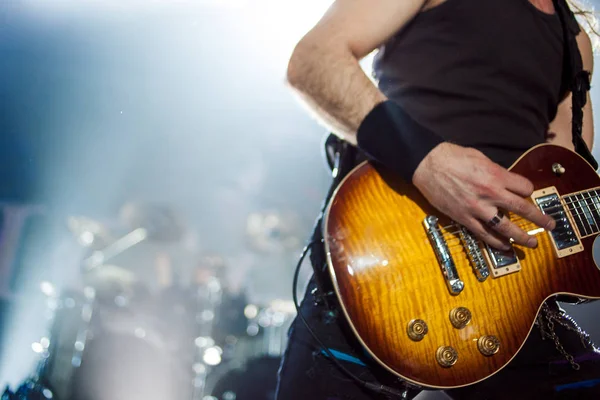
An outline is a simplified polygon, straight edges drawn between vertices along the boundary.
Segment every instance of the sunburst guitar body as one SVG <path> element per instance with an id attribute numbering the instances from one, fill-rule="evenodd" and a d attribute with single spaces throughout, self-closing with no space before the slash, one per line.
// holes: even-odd
<path id="1" fill-rule="evenodd" d="M 429 388 L 456 388 L 482 381 L 505 367 L 518 352 L 531 332 L 544 301 L 559 294 L 580 298 L 595 299 L 600 297 L 600 272 L 593 248 L 600 247 L 600 179 L 591 166 L 576 153 L 555 145 L 538 145 L 527 152 L 509 169 L 533 181 L 535 188 L 531 201 L 557 221 L 557 227 L 550 233 L 515 215 L 508 216 L 531 235 L 536 235 L 539 245 L 535 250 L 514 245 L 509 252 L 500 252 L 484 245 L 463 228 L 435 210 L 414 187 L 390 173 L 366 163 L 357 166 L 342 182 L 333 195 L 326 213 L 324 235 L 329 268 L 342 309 L 354 333 L 374 360 L 404 380 Z"/>

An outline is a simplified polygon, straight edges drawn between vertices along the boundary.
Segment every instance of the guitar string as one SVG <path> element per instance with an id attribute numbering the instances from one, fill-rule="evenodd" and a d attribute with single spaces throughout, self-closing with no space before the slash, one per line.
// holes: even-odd
<path id="1" fill-rule="evenodd" d="M 571 215 L 578 217 L 586 214 L 591 215 L 597 225 L 599 224 L 594 215 L 593 216 L 594 210 L 600 217 L 600 208 L 599 210 L 595 204 L 593 208 L 589 205 L 585 206 L 577 206 L 572 208 L 567 208 L 568 211 L 571 211 Z M 523 220 L 529 221 L 525 218 L 517 215 L 518 214 L 510 213 L 516 217 L 511 219 L 512 222 Z M 552 216 L 556 216 L 564 212 L 564 209 L 556 212 L 545 214 L 544 215 Z M 436 229 L 446 229 L 451 228 L 457 224 L 453 223 Z M 582 209 L 585 207 L 590 211 L 588 212 Z M 583 210 L 582 212 L 572 212 L 576 210 Z"/>
<path id="2" fill-rule="evenodd" d="M 588 205 L 589 212 L 586 211 L 573 213 L 570 214 L 574 217 L 579 217 L 584 216 L 586 221 L 588 221 L 588 217 L 591 215 L 595 226 L 600 229 L 600 224 L 597 220 L 589 206 Z M 460 225 L 456 223 L 454 223 L 441 227 L 436 227 L 430 228 L 435 231 L 442 232 L 443 230 L 447 231 L 451 228 L 459 228 L 457 230 L 445 233 L 455 234 L 460 233 Z M 516 223 L 514 222 L 527 221 L 522 224 L 517 226 L 521 228 L 524 226 L 532 224 L 535 225 L 535 223 L 531 222 L 525 218 L 514 214 L 512 214 L 516 217 L 510 219 L 511 222 Z M 560 211 L 555 213 L 544 214 L 550 216 L 555 216 L 565 211 Z M 583 206 L 579 207 L 574 207 L 568 211 L 573 211 L 577 209 L 582 209 Z M 595 207 L 593 208 L 600 217 L 600 210 Z M 588 225 L 590 225 L 590 229 L 592 229 L 592 225 L 588 222 Z"/>
<path id="3" fill-rule="evenodd" d="M 529 236 L 533 236 L 546 231 L 545 229 L 539 227 L 534 223 L 530 222 L 526 222 L 522 224 L 516 224 L 518 228 L 520 228 L 526 231 L 535 231 L 539 229 L 544 229 L 539 232 L 535 232 Z M 444 238 L 450 237 L 455 238 L 463 231 L 460 229 L 452 231 L 444 231 L 440 229 L 436 229 L 442 236 Z M 599 233 L 597 231 L 592 233 Z M 530 229 L 524 229 L 528 227 Z"/>
<path id="4" fill-rule="evenodd" d="M 453 239 L 446 243 L 459 242 L 456 244 L 452 244 L 446 246 L 453 260 L 457 263 L 457 268 L 460 261 L 470 264 L 471 261 L 468 257 L 468 252 L 462 240 L 462 239 L 452 236 Z M 410 265 L 416 265 L 421 264 L 424 262 L 432 261 L 430 257 L 424 257 L 420 258 L 418 257 L 413 259 Z M 536 235 L 540 234 L 544 232 L 540 232 L 533 234 Z M 460 255 L 460 258 L 457 258 L 457 255 Z M 456 249 L 460 249 L 459 251 L 455 251 Z M 530 224 L 534 225 L 533 223 Z M 426 239 L 426 237 L 423 238 Z"/>
<path id="5" fill-rule="evenodd" d="M 570 208 L 567 206 L 575 204 L 575 200 L 568 204 L 567 205 L 561 197 L 561 202 L 566 209 L 571 212 L 571 215 L 574 216 L 579 217 L 588 213 L 584 211 L 580 213 L 572 213 L 576 210 L 581 210 L 585 207 L 588 209 L 596 225 L 600 226 L 596 218 L 593 214 L 594 210 L 600 217 L 600 209 L 598 209 L 598 205 L 600 205 L 600 202 L 596 204 L 587 204 L 584 206 L 577 206 Z M 446 230 L 453 227 L 458 224 L 454 223 L 445 226 L 433 229 L 442 230 Z M 565 211 L 563 210 L 552 213 L 544 214 L 550 216 L 555 216 L 560 214 Z M 510 221 L 526 220 L 525 218 L 518 216 Z M 583 200 L 577 200 L 578 202 L 586 199 L 581 199 Z M 457 231 L 452 233 L 459 233 Z M 591 200 L 591 198 L 586 198 Z M 557 207 L 555 206 L 550 208 Z"/>
<path id="6" fill-rule="evenodd" d="M 446 240 L 446 243 L 448 250 L 454 249 L 459 247 L 464 249 L 463 239 L 455 235 L 462 233 L 461 224 L 453 223 L 442 227 L 433 227 L 432 230 L 440 233 L 444 239 L 449 237 L 452 239 Z M 576 203 L 572 200 L 569 204 L 565 204 L 564 196 L 559 198 L 563 206 L 570 212 L 572 217 L 579 217 L 584 216 L 587 222 L 590 214 L 596 226 L 597 231 L 591 234 L 598 233 L 600 226 L 593 213 L 595 210 L 598 215 L 600 215 L 600 210 L 598 209 L 596 204 L 581 206 L 571 208 L 567 207 Z M 525 218 L 513 213 L 514 218 L 509 217 L 510 221 L 516 224 L 518 228 L 529 231 L 534 231 L 538 229 L 543 229 Z M 545 215 L 553 216 L 566 212 L 562 210 L 554 213 L 546 214 Z M 573 212 L 576 210 L 582 210 L 585 206 L 589 211 L 577 212 Z M 529 236 L 535 236 L 546 231 L 544 230 L 532 234 Z M 451 228 L 457 228 L 457 230 L 451 231 L 447 231 Z M 593 230 L 592 226 L 588 223 L 590 230 Z M 580 200 L 576 199 L 576 201 L 581 201 L 586 200 L 586 198 Z M 535 229 L 524 229 L 525 227 L 533 228 Z"/>
<path id="7" fill-rule="evenodd" d="M 441 233 L 443 238 L 450 237 L 452 238 L 446 241 L 448 251 L 450 252 L 455 262 L 465 262 L 471 264 L 462 238 L 456 236 L 456 234 L 460 234 L 462 231 L 459 224 L 455 223 L 439 228 L 431 228 Z M 510 218 L 511 222 L 516 223 L 519 228 L 531 227 L 535 229 L 526 229 L 530 230 L 544 229 L 523 217 L 513 214 L 516 218 Z M 590 214 L 585 211 L 581 213 L 573 213 L 572 211 L 583 208 L 583 206 L 574 208 L 570 209 L 572 217 L 580 217 L 581 215 Z M 544 230 L 533 233 L 531 236 L 536 236 L 546 231 Z M 450 228 L 460 228 L 457 230 L 443 232 Z M 551 216 L 559 214 L 564 211 L 560 211 L 555 213 L 547 214 Z M 598 214 L 600 214 L 600 210 L 594 205 L 594 208 Z M 421 261 L 428 261 L 430 258 L 423 258 Z M 595 226 L 600 230 L 600 224 Z M 460 248 L 460 251 L 451 251 L 459 248 Z M 460 253 L 460 258 L 457 258 L 457 253 Z M 415 263 L 421 260 L 415 259 L 414 262 Z M 561 203 L 565 202 L 561 197 Z M 593 214 L 594 222 L 597 222 Z M 589 205 L 586 207 L 591 210 Z M 474 240 L 478 241 L 475 237 Z"/>
<path id="8" fill-rule="evenodd" d="M 457 248 L 465 249 L 465 244 L 462 238 L 456 236 L 456 235 L 449 233 L 444 233 L 443 236 L 445 240 L 446 246 L 449 250 Z M 543 231 L 539 231 L 532 234 L 529 236 L 535 236 L 545 232 L 545 230 Z M 446 239 L 446 237 L 450 237 L 452 239 Z M 599 233 L 597 232 L 593 232 L 592 234 Z M 474 238 L 475 241 L 478 241 L 478 239 Z M 531 225 L 535 226 L 535 224 L 531 223 Z"/>
<path id="9" fill-rule="evenodd" d="M 447 246 L 449 249 L 457 247 L 464 247 L 463 240 L 461 237 L 457 237 L 456 234 L 459 234 L 463 231 L 459 230 L 458 231 L 448 232 L 442 232 L 442 236 L 446 241 Z M 543 229 L 538 227 L 533 223 L 528 221 L 523 224 L 516 226 L 523 228 L 529 226 L 535 229 L 531 229 L 532 232 L 538 229 Z M 542 230 L 533 233 L 529 236 L 535 236 L 546 231 Z M 455 242 L 459 242 L 459 244 L 454 244 Z M 599 232 L 593 232 L 594 234 Z M 445 239 L 449 237 L 451 239 Z M 523 229 L 526 230 L 531 230 L 529 229 Z M 477 240 L 476 238 L 473 239 Z"/>
<path id="10" fill-rule="evenodd" d="M 462 239 L 450 233 L 443 233 L 443 235 L 447 249 L 448 249 L 451 254 L 453 249 L 460 248 L 461 250 L 465 249 L 465 245 Z M 532 236 L 537 235 L 543 233 L 543 230 L 542 232 L 538 232 L 533 234 Z M 427 240 L 427 238 L 425 234 L 423 236 L 423 240 Z M 446 237 L 450 237 L 450 240 L 446 239 Z M 475 242 L 479 239 L 474 238 Z M 530 224 L 535 226 L 535 224 L 531 223 Z M 459 232 L 461 231 L 456 231 Z M 417 261 L 419 260 L 414 260 Z"/>

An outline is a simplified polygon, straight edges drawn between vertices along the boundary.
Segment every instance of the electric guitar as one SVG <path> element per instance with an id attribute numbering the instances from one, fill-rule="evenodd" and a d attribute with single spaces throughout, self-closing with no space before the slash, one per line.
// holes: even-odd
<path id="1" fill-rule="evenodd" d="M 514 245 L 511 251 L 500 251 L 480 243 L 468 230 L 436 211 L 414 187 L 391 173 L 366 162 L 359 165 L 344 179 L 332 197 L 325 216 L 324 234 L 329 270 L 344 313 L 354 333 L 373 358 L 388 370 L 405 380 L 426 387 L 444 389 L 469 385 L 485 379 L 501 370 L 517 354 L 530 333 L 544 301 L 558 294 L 590 299 L 600 298 L 600 183 L 600 178 L 589 164 L 576 153 L 555 145 L 543 144 L 529 150 L 509 169 L 531 180 L 536 188 L 530 200 L 558 223 L 551 233 L 516 215 L 509 215 L 512 221 L 538 239 L 538 248 L 532 249 Z"/>

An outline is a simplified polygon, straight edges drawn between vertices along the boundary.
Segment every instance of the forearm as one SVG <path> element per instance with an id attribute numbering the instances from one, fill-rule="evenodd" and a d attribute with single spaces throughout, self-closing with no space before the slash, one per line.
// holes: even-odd
<path id="1" fill-rule="evenodd" d="M 367 76 L 359 65 L 358 61 L 350 51 L 342 50 L 332 51 L 321 46 L 302 43 L 296 47 L 289 64 L 288 71 L 288 81 L 296 90 L 307 105 L 328 128 L 351 143 L 356 145 L 356 132 L 367 114 L 379 103 L 387 99 Z"/>

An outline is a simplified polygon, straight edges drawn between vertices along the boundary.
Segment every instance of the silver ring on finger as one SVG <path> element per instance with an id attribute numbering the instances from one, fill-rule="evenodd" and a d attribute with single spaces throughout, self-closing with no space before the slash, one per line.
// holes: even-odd
<path id="1" fill-rule="evenodd" d="M 502 220 L 504 217 L 504 213 L 500 210 L 498 210 L 494 217 L 490 219 L 487 223 L 487 226 L 491 228 L 495 228 Z"/>

